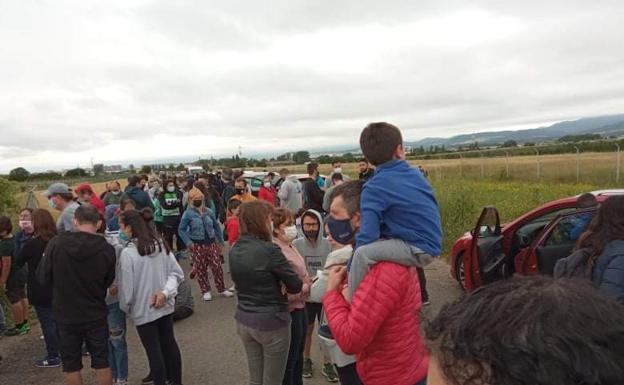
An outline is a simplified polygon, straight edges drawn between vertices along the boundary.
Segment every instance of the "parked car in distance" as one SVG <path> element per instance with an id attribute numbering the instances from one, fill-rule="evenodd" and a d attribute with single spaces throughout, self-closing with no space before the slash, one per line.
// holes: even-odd
<path id="1" fill-rule="evenodd" d="M 521 275 L 536 275 L 541 274 L 552 275 L 555 263 L 571 253 L 580 234 L 588 224 L 597 208 L 578 210 L 576 206 L 577 195 L 549 202 L 532 210 L 510 222 L 501 225 L 499 213 L 495 207 L 489 206 L 484 208 L 473 230 L 466 233 L 456 241 L 452 249 L 450 258 L 451 274 L 465 290 L 472 291 L 485 284 L 509 277 L 515 273 Z M 611 195 L 624 195 L 624 189 L 593 191 L 600 205 Z"/>

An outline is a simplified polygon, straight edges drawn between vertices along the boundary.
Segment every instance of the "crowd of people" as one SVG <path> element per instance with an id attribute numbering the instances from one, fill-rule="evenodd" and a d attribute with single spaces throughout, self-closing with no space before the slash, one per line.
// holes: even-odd
<path id="1" fill-rule="evenodd" d="M 307 164 L 307 177 L 301 180 L 286 169 L 264 175 L 260 189 L 253 193 L 242 170 L 225 169 L 196 176 L 167 174 L 130 176 L 124 189 L 118 181 L 108 183 L 101 196 L 87 183 L 72 189 L 62 183 L 51 184 L 44 194 L 51 209 L 60 212 L 56 223 L 48 209 L 22 210 L 19 214 L 19 230 L 14 234 L 10 217 L 0 217 L 0 284 L 10 305 L 14 325 L 8 328 L 0 312 L 0 330 L 10 337 L 29 333 L 29 307 L 33 306 L 45 340 L 46 354 L 34 364 L 42 368 L 62 366 L 68 385 L 82 385 L 82 357 L 88 353 L 99 385 L 126 385 L 128 377 L 127 317 L 131 319 L 146 353 L 150 371 L 142 383 L 182 385 L 182 361 L 172 323 L 193 315 L 194 305 L 190 280 L 196 280 L 203 301 L 211 301 L 214 295 L 237 299 L 233 322 L 246 354 L 250 385 L 303 384 L 303 379 L 319 374 L 310 356 L 313 343 L 320 345 L 324 353 L 319 372 L 327 381 L 345 385 L 616 384 L 624 383 L 624 196 L 609 197 L 579 237 L 578 251 L 558 263 L 554 278 L 538 277 L 515 278 L 486 286 L 445 307 L 432 321 L 423 326 L 420 309 L 429 302 L 423 268 L 441 254 L 442 233 L 438 203 L 424 171 L 407 164 L 400 129 L 388 123 L 370 123 L 362 132 L 358 180 L 350 180 L 339 162 L 333 162 L 330 176 L 321 177 L 318 163 Z M 226 253 L 234 286 L 227 288 L 223 268 Z M 191 269 L 185 274 L 178 261 L 189 256 Z"/>

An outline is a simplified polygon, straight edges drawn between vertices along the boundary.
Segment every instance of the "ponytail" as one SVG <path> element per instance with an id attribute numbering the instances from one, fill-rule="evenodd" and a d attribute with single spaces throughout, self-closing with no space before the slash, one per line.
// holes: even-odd
<path id="1" fill-rule="evenodd" d="M 132 234 L 131 238 L 135 241 L 139 254 L 143 256 L 154 254 L 156 251 L 163 252 L 163 247 L 166 253 L 170 252 L 168 245 L 161 238 L 155 230 L 152 223 L 154 218 L 152 210 L 150 208 L 146 208 L 141 211 L 133 210 L 129 210 L 121 213 L 119 217 L 120 222 L 130 227 Z"/>

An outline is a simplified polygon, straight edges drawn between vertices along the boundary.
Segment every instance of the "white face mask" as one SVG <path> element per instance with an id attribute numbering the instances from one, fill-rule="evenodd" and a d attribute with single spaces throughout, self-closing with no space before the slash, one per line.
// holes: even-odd
<path id="1" fill-rule="evenodd" d="M 291 225 L 284 228 L 284 230 L 285 238 L 289 240 L 290 241 L 292 241 L 297 238 L 298 234 L 297 228 L 295 225 Z"/>
<path id="2" fill-rule="evenodd" d="M 264 182 L 264 186 L 265 188 L 269 188 L 271 187 L 271 183 L 269 182 Z"/>
<path id="3" fill-rule="evenodd" d="M 168 192 L 174 192 L 175 190 L 175 186 L 168 186 L 167 188 Z"/>
<path id="4" fill-rule="evenodd" d="M 337 173 L 342 173 L 342 169 L 341 167 L 337 167 L 333 170 Z"/>

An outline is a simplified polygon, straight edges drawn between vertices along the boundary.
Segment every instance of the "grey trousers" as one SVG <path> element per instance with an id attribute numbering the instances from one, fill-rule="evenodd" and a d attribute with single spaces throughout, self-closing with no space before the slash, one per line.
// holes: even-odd
<path id="1" fill-rule="evenodd" d="M 249 385 L 281 385 L 284 377 L 289 351 L 291 335 L 291 331 L 290 324 L 286 327 L 270 331 L 262 331 L 250 328 L 237 322 L 237 330 L 246 351 L 249 369 Z"/>

